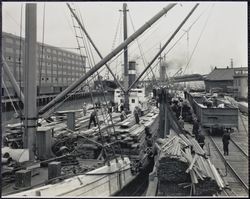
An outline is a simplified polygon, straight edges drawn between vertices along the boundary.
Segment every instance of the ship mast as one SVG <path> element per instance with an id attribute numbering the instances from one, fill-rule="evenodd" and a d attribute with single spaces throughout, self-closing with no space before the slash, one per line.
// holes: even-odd
<path id="1" fill-rule="evenodd" d="M 165 7 L 148 21 L 135 32 L 122 43 L 118 46 L 101 60 L 84 75 L 70 85 L 59 94 L 51 101 L 49 103 L 39 110 L 39 114 L 42 115 L 54 106 L 59 102 L 68 94 L 73 90 L 79 86 L 80 84 L 86 80 L 99 69 L 115 56 L 124 49 L 124 47 L 128 45 L 144 32 L 146 30 L 160 18 L 176 5 L 177 4 L 173 3 L 171 4 L 170 4 Z"/>
<path id="2" fill-rule="evenodd" d="M 36 38 L 37 32 L 37 5 L 34 3 L 26 3 L 25 30 L 25 47 L 24 82 L 24 148 L 29 149 L 29 160 L 34 160 L 35 143 L 35 139 L 37 120 L 37 106 L 36 102 L 37 94 L 37 90 L 36 81 L 37 77 L 36 73 L 37 69 L 36 58 L 36 52 L 37 52 L 36 48 L 37 36 Z"/>
<path id="3" fill-rule="evenodd" d="M 129 110 L 129 92 L 127 91 L 129 86 L 128 68 L 128 50 L 127 45 L 125 45 L 124 50 L 124 90 L 125 88 L 124 96 L 124 104 L 125 112 L 128 112 Z M 125 2 L 123 5 L 123 21 L 124 37 L 124 42 L 127 38 L 127 9 L 127 5 Z"/>

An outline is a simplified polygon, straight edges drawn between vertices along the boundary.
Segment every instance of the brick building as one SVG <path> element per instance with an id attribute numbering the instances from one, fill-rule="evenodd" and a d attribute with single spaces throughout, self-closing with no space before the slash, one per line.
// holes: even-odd
<path id="1" fill-rule="evenodd" d="M 37 81 L 38 91 L 42 94 L 51 94 L 58 93 L 63 90 L 69 85 L 80 77 L 86 73 L 86 57 L 69 51 L 64 50 L 60 48 L 45 44 L 37 43 Z M 23 88 L 23 82 L 24 78 L 23 74 L 24 60 L 24 51 L 25 47 L 23 38 L 21 38 L 21 55 L 20 52 L 20 37 L 9 33 L 2 32 L 2 54 L 10 69 L 19 85 Z M 7 76 L 3 74 L 3 78 L 4 82 L 10 93 L 10 95 L 14 95 L 14 91 Z M 2 88 L 3 96 L 6 96 L 5 89 Z M 41 86 L 39 88 L 39 81 Z"/>

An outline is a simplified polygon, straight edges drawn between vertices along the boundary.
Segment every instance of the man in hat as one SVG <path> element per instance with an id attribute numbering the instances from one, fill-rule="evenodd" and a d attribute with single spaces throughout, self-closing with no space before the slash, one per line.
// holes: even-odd
<path id="1" fill-rule="evenodd" d="M 183 121 L 182 116 L 179 117 L 179 121 L 178 121 L 180 126 L 182 129 L 183 131 L 184 127 L 184 119 Z"/>
<path id="2" fill-rule="evenodd" d="M 95 110 L 91 113 L 90 117 L 88 129 L 90 129 L 91 123 L 94 122 L 94 126 L 96 126 L 96 122 L 97 112 L 99 110 Z"/>
<path id="3" fill-rule="evenodd" d="M 223 145 L 224 155 L 229 155 L 229 151 L 228 147 L 229 145 L 230 135 L 229 130 L 224 130 L 224 135 L 223 133 L 222 139 Z"/>
<path id="4" fill-rule="evenodd" d="M 203 149 L 203 148 L 205 144 L 205 136 L 201 133 L 199 133 L 198 136 L 197 140 L 202 149 Z"/>
<path id="5" fill-rule="evenodd" d="M 83 115 L 86 116 L 87 111 L 87 107 L 85 102 L 84 102 L 82 107 L 83 111 Z"/>
<path id="6" fill-rule="evenodd" d="M 192 131 L 195 136 L 196 140 L 197 140 L 199 132 L 199 123 L 197 118 L 195 116 L 193 124 L 193 130 Z"/>
<path id="7" fill-rule="evenodd" d="M 140 119 L 139 118 L 139 114 L 138 107 L 136 106 L 133 113 L 134 113 L 135 121 L 136 119 L 136 124 L 139 124 Z"/>

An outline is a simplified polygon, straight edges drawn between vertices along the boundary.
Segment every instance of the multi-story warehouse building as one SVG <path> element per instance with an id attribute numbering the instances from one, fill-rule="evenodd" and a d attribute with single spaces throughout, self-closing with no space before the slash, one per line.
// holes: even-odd
<path id="1" fill-rule="evenodd" d="M 84 56 L 49 45 L 40 43 L 37 43 L 37 79 L 38 93 L 39 95 L 48 94 L 54 94 L 58 93 L 63 90 L 69 85 L 81 76 L 86 73 L 86 56 Z M 25 51 L 25 44 L 24 39 L 12 34 L 2 32 L 2 54 L 10 69 L 19 85 L 23 88 L 24 72 L 23 74 Z M 6 86 L 11 96 L 13 96 L 15 93 L 7 76 L 3 72 L 3 79 Z M 6 89 L 2 88 L 3 96 L 6 96 Z"/>

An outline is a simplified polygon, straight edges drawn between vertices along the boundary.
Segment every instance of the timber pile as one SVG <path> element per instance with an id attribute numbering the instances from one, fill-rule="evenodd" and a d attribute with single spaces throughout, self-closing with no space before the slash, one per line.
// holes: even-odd
<path id="1" fill-rule="evenodd" d="M 118 138 L 121 142 L 121 146 L 122 150 L 125 155 L 135 155 L 137 156 L 143 152 L 145 152 L 146 146 L 146 139 L 145 141 L 146 136 L 145 131 L 145 127 L 149 127 L 149 129 L 151 133 L 156 131 L 156 124 L 155 126 L 157 115 L 158 117 L 158 112 L 151 111 L 144 116 L 140 117 L 140 124 L 135 124 L 135 120 L 133 115 L 128 118 L 122 122 L 120 122 L 120 126 L 115 128 L 115 132 Z M 117 150 L 119 150 L 118 147 Z"/>
<path id="2" fill-rule="evenodd" d="M 215 167 L 206 156 L 204 151 L 199 145 L 195 139 L 189 139 L 183 135 L 177 136 L 177 135 L 170 138 L 164 139 L 159 139 L 158 142 L 161 145 L 156 144 L 158 149 L 160 149 L 160 153 L 158 159 L 158 166 L 157 173 L 160 184 L 172 183 L 176 183 L 179 185 L 185 183 L 185 188 L 190 187 L 193 195 L 212 195 L 224 188 L 225 186 L 223 181 Z"/>

